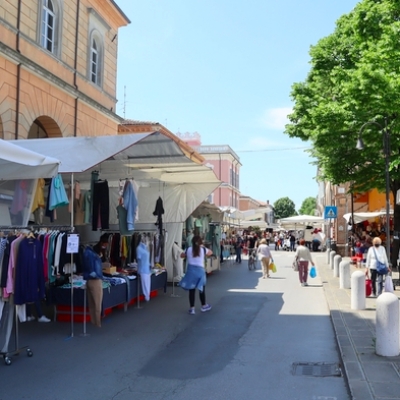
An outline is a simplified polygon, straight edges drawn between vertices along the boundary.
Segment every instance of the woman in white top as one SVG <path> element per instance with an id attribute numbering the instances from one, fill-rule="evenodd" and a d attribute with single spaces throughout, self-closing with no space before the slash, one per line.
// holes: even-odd
<path id="1" fill-rule="evenodd" d="M 261 259 L 263 271 L 263 277 L 261 278 L 265 279 L 266 277 L 270 277 L 269 272 L 269 266 L 272 259 L 272 256 L 268 245 L 266 239 L 262 239 L 257 249 L 257 253 Z"/>
<path id="2" fill-rule="evenodd" d="M 299 246 L 297 247 L 295 255 L 295 259 L 298 264 L 298 268 L 299 278 L 301 286 L 308 286 L 307 280 L 308 276 L 308 269 L 309 261 L 313 266 L 315 265 L 312 259 L 311 254 L 309 248 L 305 246 L 306 240 L 302 238 L 299 242 Z"/>
<path id="3" fill-rule="evenodd" d="M 366 276 L 370 275 L 372 283 L 372 291 L 374 296 L 376 296 L 376 284 L 378 284 L 378 296 L 382 293 L 383 289 L 383 277 L 387 275 L 378 274 L 377 269 L 377 257 L 380 262 L 385 263 L 388 269 L 388 273 L 390 271 L 389 264 L 385 248 L 381 245 L 382 241 L 379 237 L 375 237 L 372 241 L 373 246 L 369 248 L 367 253 L 366 268 Z"/>
<path id="4" fill-rule="evenodd" d="M 187 270 L 179 285 L 184 289 L 189 291 L 189 301 L 190 305 L 189 314 L 194 315 L 195 313 L 195 292 L 198 288 L 201 304 L 201 311 L 206 312 L 211 310 L 211 306 L 206 303 L 205 288 L 206 282 L 205 263 L 206 257 L 213 255 L 212 251 L 203 246 L 202 240 L 200 236 L 194 236 L 192 240 L 192 246 L 187 249 L 186 252 L 181 255 L 182 258 L 187 258 Z"/>

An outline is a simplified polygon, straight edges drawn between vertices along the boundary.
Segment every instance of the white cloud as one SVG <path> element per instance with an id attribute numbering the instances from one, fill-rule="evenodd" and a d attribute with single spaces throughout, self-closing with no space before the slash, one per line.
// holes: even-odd
<path id="1" fill-rule="evenodd" d="M 261 122 L 263 126 L 269 129 L 279 130 L 283 130 L 285 126 L 288 122 L 287 115 L 293 112 L 292 107 L 283 107 L 279 108 L 271 108 L 266 110 L 261 118 Z"/>

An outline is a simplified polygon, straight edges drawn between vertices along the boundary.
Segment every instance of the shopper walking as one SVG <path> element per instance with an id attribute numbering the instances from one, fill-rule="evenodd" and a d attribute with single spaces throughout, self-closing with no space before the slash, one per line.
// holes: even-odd
<path id="1" fill-rule="evenodd" d="M 372 284 L 372 291 L 374 296 L 382 294 L 383 288 L 384 277 L 390 272 L 389 264 L 385 248 L 381 245 L 382 241 L 379 237 L 375 237 L 372 241 L 373 246 L 369 248 L 367 253 L 366 268 L 367 268 L 366 275 L 369 273 Z M 378 274 L 377 268 L 377 264 L 378 260 L 386 265 L 387 269 L 387 274 Z"/>
<path id="2" fill-rule="evenodd" d="M 311 254 L 309 248 L 305 246 L 305 240 L 300 238 L 299 245 L 296 250 L 295 256 L 295 260 L 298 264 L 298 268 L 299 278 L 301 286 L 308 286 L 307 280 L 308 278 L 308 266 L 310 262 L 313 266 L 315 265 L 312 259 Z"/>
<path id="3" fill-rule="evenodd" d="M 237 263 L 241 263 L 242 261 L 241 257 L 243 245 L 244 245 L 244 242 L 241 236 L 239 235 L 238 234 L 235 243 L 236 258 L 235 261 Z"/>
<path id="4" fill-rule="evenodd" d="M 206 312 L 211 310 L 211 306 L 206 303 L 206 296 L 205 292 L 206 280 L 205 264 L 207 256 L 211 256 L 213 254 L 211 250 L 204 247 L 200 236 L 194 236 L 192 240 L 192 245 L 187 249 L 185 253 L 182 253 L 181 257 L 187 259 L 187 269 L 186 273 L 180 282 L 180 287 L 189 291 L 189 301 L 190 305 L 189 314 L 194 315 L 195 313 L 195 294 L 196 290 L 198 288 L 201 305 L 201 311 Z"/>
<path id="5" fill-rule="evenodd" d="M 257 253 L 261 259 L 263 274 L 262 278 L 264 279 L 270 277 L 269 270 L 269 266 L 272 260 L 272 256 L 268 245 L 266 239 L 261 239 L 260 243 L 257 249 Z"/>

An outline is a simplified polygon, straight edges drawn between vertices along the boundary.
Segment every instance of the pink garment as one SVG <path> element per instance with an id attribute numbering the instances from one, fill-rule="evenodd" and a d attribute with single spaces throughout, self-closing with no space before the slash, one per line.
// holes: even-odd
<path id="1" fill-rule="evenodd" d="M 24 209 L 27 204 L 27 199 L 28 197 L 27 192 L 28 182 L 25 180 L 16 180 L 15 183 L 13 200 L 11 205 L 10 212 L 11 214 L 15 215 L 17 214 Z"/>
<path id="2" fill-rule="evenodd" d="M 10 253 L 10 257 L 8 267 L 7 282 L 6 286 L 3 290 L 3 298 L 8 298 L 14 291 L 14 269 L 17 262 L 18 250 L 20 242 L 24 239 L 24 235 L 21 235 L 21 236 L 14 240 L 11 244 Z"/>

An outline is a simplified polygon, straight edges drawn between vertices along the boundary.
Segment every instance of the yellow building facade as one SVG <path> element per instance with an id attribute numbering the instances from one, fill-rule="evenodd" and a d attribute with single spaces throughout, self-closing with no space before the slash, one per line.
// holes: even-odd
<path id="1" fill-rule="evenodd" d="M 118 133 L 118 126 L 122 120 L 115 112 L 117 100 L 116 96 L 118 41 L 118 29 L 129 24 L 129 20 L 113 0 L 3 0 L 0 4 L 0 137 L 4 139 L 18 139 L 52 137 L 114 135 Z"/>

